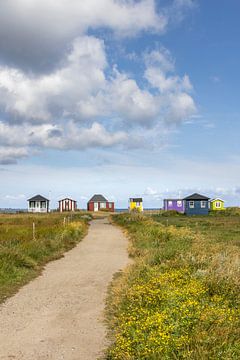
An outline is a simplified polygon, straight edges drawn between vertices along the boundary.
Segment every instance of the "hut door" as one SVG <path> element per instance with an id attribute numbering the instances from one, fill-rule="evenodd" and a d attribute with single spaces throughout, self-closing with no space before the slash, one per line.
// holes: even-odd
<path id="1" fill-rule="evenodd" d="M 94 204 L 94 211 L 98 211 L 98 203 L 96 201 Z"/>

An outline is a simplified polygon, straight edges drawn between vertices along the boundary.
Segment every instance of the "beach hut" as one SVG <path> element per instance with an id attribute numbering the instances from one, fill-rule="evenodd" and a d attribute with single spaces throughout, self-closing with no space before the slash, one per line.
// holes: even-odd
<path id="1" fill-rule="evenodd" d="M 185 202 L 185 211 L 186 215 L 208 215 L 209 211 L 209 207 L 208 204 L 209 198 L 205 196 L 201 195 L 197 193 L 195 193 L 183 199 Z"/>
<path id="2" fill-rule="evenodd" d="M 69 198 L 65 198 L 63 199 L 58 201 L 59 205 L 59 210 L 60 212 L 71 211 L 75 211 L 77 208 L 77 201 L 74 200 Z"/>
<path id="3" fill-rule="evenodd" d="M 130 198 L 129 201 L 129 211 L 137 211 L 142 212 L 143 210 L 143 199 L 141 198 Z"/>
<path id="4" fill-rule="evenodd" d="M 224 204 L 224 200 L 223 200 L 219 198 L 214 198 L 216 199 L 212 199 L 210 202 L 210 210 L 215 211 L 220 211 L 225 210 Z"/>
<path id="5" fill-rule="evenodd" d="M 39 213 L 45 213 L 49 212 L 49 203 L 50 201 L 46 198 L 40 195 L 37 195 L 27 200 L 28 202 L 28 212 Z"/>
<path id="6" fill-rule="evenodd" d="M 114 212 L 114 202 L 109 202 L 103 195 L 99 194 L 96 194 L 88 201 L 87 206 L 88 211 L 96 211 L 107 210 L 113 212 Z"/>
<path id="7" fill-rule="evenodd" d="M 164 205 L 163 207 L 165 211 L 168 211 L 173 210 L 182 213 L 184 213 L 185 209 L 184 204 L 185 204 L 184 200 L 180 199 L 164 199 Z"/>

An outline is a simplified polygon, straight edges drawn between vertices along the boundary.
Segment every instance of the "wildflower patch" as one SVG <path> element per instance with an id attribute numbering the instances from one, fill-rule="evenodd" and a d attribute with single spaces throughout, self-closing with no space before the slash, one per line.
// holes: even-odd
<path id="1" fill-rule="evenodd" d="M 136 247 L 135 255 L 136 261 L 126 273 L 116 281 L 111 290 L 109 310 L 111 314 L 111 321 L 114 337 L 114 341 L 108 352 L 108 359 L 221 359 L 239 359 L 240 349 L 238 341 L 240 325 L 239 321 L 240 315 L 237 303 L 238 292 L 235 287 L 231 288 L 232 296 L 228 296 L 229 289 L 219 286 L 215 282 L 215 287 L 209 285 L 210 278 L 200 275 L 188 254 L 192 249 L 192 245 L 196 239 L 194 234 L 188 229 L 164 228 L 145 218 L 134 218 L 124 215 L 118 222 L 123 222 L 132 239 L 132 251 Z M 159 262 L 150 260 L 155 256 L 160 251 Z M 174 247 L 172 243 L 174 237 L 178 245 Z M 144 248 L 144 235 L 148 242 Z M 169 252 L 168 246 L 176 250 Z"/>

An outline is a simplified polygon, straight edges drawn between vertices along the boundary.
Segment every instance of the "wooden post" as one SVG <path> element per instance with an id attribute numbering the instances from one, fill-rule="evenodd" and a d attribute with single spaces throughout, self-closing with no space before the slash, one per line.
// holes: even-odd
<path id="1" fill-rule="evenodd" d="M 32 226 L 33 240 L 35 240 L 35 222 L 33 222 Z"/>
<path id="2" fill-rule="evenodd" d="M 64 217 L 63 222 L 64 228 L 66 225 L 66 217 Z"/>

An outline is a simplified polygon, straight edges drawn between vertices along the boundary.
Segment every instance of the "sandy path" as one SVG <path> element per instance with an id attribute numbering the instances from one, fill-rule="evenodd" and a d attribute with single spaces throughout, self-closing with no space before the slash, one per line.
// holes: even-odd
<path id="1" fill-rule="evenodd" d="M 106 345 L 106 329 L 103 323 L 103 315 L 107 286 L 111 280 L 114 273 L 125 267 L 128 262 L 127 249 L 127 240 L 119 229 L 109 224 L 107 219 L 92 221 L 88 234 L 79 245 L 67 253 L 62 259 L 49 263 L 41 276 L 22 288 L 17 294 L 0 306 L 0 359 L 35 360 L 55 359 L 80 360 L 97 359 Z"/>

